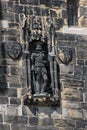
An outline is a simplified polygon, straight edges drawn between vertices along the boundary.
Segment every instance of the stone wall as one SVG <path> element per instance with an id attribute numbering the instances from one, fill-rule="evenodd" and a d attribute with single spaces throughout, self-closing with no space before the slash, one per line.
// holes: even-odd
<path id="1" fill-rule="evenodd" d="M 41 130 L 39 129 L 46 130 L 87 130 L 87 87 L 86 89 L 87 83 L 87 38 L 86 34 L 83 35 L 64 33 L 62 28 L 66 25 L 67 27 L 67 0 L 0 0 L 0 130 Z M 21 15 L 23 15 L 23 10 L 25 7 L 27 11 L 27 15 L 31 17 L 35 16 L 46 19 L 49 15 L 49 10 L 53 18 L 56 29 L 56 36 L 58 48 L 59 49 L 67 50 L 66 49 L 72 50 L 72 60 L 67 64 L 62 63 L 58 58 L 59 71 L 60 89 L 60 104 L 58 107 L 40 106 L 29 105 L 28 107 L 23 104 L 23 93 L 26 93 L 26 86 L 23 85 L 23 58 L 23 54 L 17 59 L 11 59 L 7 53 L 7 44 L 14 43 L 15 45 L 18 41 L 22 46 L 21 27 Z M 86 0 L 80 0 L 79 3 L 79 17 L 78 15 L 79 23 L 78 28 L 87 27 L 87 8 L 87 4 Z"/>

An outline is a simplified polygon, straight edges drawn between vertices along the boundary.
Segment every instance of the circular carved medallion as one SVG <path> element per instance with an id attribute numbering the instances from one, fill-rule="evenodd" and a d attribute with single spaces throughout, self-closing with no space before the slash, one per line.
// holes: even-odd
<path id="1" fill-rule="evenodd" d="M 61 47 L 58 51 L 58 59 L 64 64 L 69 64 L 67 63 L 71 62 L 72 58 L 72 50 L 70 48 L 64 47 L 62 49 Z"/>
<path id="2" fill-rule="evenodd" d="M 7 52 L 10 58 L 11 57 L 12 59 L 16 59 L 19 58 L 20 54 L 21 54 L 22 48 L 20 44 L 21 43 L 15 42 L 11 42 L 7 43 Z"/>

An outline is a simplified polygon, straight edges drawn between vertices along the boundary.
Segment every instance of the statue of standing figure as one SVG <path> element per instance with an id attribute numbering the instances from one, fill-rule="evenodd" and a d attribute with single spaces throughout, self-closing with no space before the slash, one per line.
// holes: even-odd
<path id="1" fill-rule="evenodd" d="M 43 43 L 41 41 L 37 41 L 36 43 L 36 47 L 34 51 L 33 53 L 32 51 L 31 58 L 31 64 L 32 78 L 34 89 L 34 96 L 41 95 L 39 94 L 44 94 L 44 96 L 47 92 L 46 93 L 48 79 L 47 72 L 47 65 L 48 63 L 47 58 L 46 51 L 43 50 L 42 45 Z"/>

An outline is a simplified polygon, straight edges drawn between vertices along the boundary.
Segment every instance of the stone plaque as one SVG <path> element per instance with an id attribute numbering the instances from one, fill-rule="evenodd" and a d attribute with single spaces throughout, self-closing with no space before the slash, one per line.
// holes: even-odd
<path id="1" fill-rule="evenodd" d="M 10 58 L 11 57 L 12 59 L 16 59 L 19 58 L 20 54 L 21 54 L 22 48 L 20 44 L 21 43 L 15 42 L 11 42 L 7 43 L 7 52 Z"/>

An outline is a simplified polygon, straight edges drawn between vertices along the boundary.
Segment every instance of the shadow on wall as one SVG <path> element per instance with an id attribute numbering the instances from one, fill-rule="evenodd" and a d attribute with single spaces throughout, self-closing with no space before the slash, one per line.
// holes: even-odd
<path id="1" fill-rule="evenodd" d="M 5 58 L 5 44 L 3 42 L 3 32 L 2 28 L 0 28 L 0 33 L 1 31 L 0 38 L 0 96 L 2 96 L 6 95 L 8 85 L 7 84 L 6 78 L 5 74 L 7 74 L 7 68 Z M 1 0 L 0 1 L 0 20 L 2 20 L 2 5 Z M 2 25 L 0 25 L 0 27 L 2 27 Z M 0 24 L 2 24 L 1 21 Z"/>
<path id="2" fill-rule="evenodd" d="M 2 20 L 2 9 L 1 0 L 0 1 L 0 20 Z"/>

